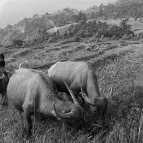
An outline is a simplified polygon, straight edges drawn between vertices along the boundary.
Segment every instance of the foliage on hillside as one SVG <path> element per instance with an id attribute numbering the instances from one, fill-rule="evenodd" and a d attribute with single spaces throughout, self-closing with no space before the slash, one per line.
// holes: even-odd
<path id="1" fill-rule="evenodd" d="M 58 12 L 51 14 L 47 14 L 46 12 L 46 14 L 48 18 L 49 19 L 53 21 L 56 26 L 62 26 L 67 24 L 77 22 L 75 21 L 79 19 L 73 18 L 76 17 L 78 14 L 78 10 L 74 9 L 66 8 L 61 11 L 58 11 Z"/>
<path id="2" fill-rule="evenodd" d="M 79 39 L 94 36 L 96 38 L 102 38 L 106 37 L 111 38 L 118 39 L 122 38 L 126 36 L 127 39 L 130 39 L 134 37 L 134 34 L 132 30 L 131 29 L 130 25 L 127 24 L 127 20 L 122 20 L 120 24 L 120 26 L 110 25 L 109 25 L 105 22 L 98 21 L 94 20 L 90 21 L 82 20 L 77 24 L 73 26 L 70 26 L 68 30 L 66 31 L 65 32 L 65 38 L 68 37 L 68 38 L 73 36 L 75 39 Z"/>
<path id="3" fill-rule="evenodd" d="M 93 22 L 87 22 L 85 21 L 89 19 L 93 19 L 122 18 L 133 17 L 136 21 L 139 17 L 143 17 L 143 2 L 140 0 L 128 0 L 122 1 L 124 0 L 118 0 L 117 3 L 114 3 L 106 5 L 101 4 L 99 7 L 95 6 L 92 7 L 82 12 L 79 11 L 75 9 L 66 8 L 62 10 L 52 14 L 46 13 L 44 15 L 40 15 L 36 14 L 31 18 L 26 18 L 21 21 L 13 26 L 10 25 L 5 28 L 0 30 L 0 44 L 3 45 L 12 45 L 14 40 L 19 40 L 26 41 L 23 43 L 29 44 L 33 44 L 40 43 L 47 40 L 51 37 L 47 32 L 50 29 L 54 27 L 58 27 L 65 26 L 66 28 L 66 25 L 70 24 L 79 23 L 72 26 L 70 26 L 64 31 L 65 32 L 59 32 L 63 30 L 58 31 L 60 36 L 62 34 L 63 37 L 69 37 L 74 36 L 77 40 L 80 38 L 89 37 L 94 35 L 96 37 L 101 37 L 102 35 L 105 37 L 123 38 L 127 39 L 131 39 L 133 34 L 134 35 L 131 31 L 130 26 L 114 26 L 108 25 L 105 23 L 95 21 Z"/>
<path id="4" fill-rule="evenodd" d="M 42 40 L 47 29 L 50 29 L 53 25 L 49 19 L 48 20 L 44 14 L 44 16 L 40 16 L 36 15 L 32 18 L 26 19 L 26 18 L 17 24 L 13 25 L 15 26 L 10 25 L 6 27 L 0 31 L 0 40 L 2 45 L 12 45 L 14 40 L 18 40 L 19 39 L 25 41 L 29 43 L 31 43 L 36 40 L 38 41 L 42 41 L 41 38 Z"/>
<path id="5" fill-rule="evenodd" d="M 86 11 L 85 11 L 87 18 L 113 18 L 117 19 L 115 18 L 133 17 L 136 19 L 142 17 L 143 17 L 143 1 L 141 0 L 118 0 L 117 3 L 110 4 L 106 5 L 101 4 L 99 7 L 96 7 L 94 6 L 87 10 L 87 13 L 86 12 Z"/>
<path id="6" fill-rule="evenodd" d="M 62 26 L 67 24 L 70 23 L 78 22 L 86 19 L 85 14 L 82 13 L 77 11 L 78 10 L 67 8 L 66 8 L 61 11 L 51 14 L 45 13 L 47 14 L 41 15 L 36 14 L 31 18 L 26 18 L 24 19 L 18 23 L 12 26 L 13 25 L 9 25 L 3 29 L 0 30 L 0 43 L 3 45 L 12 45 L 14 40 L 22 40 L 29 44 L 38 43 L 42 42 L 48 39 L 47 36 L 48 36 L 46 32 L 46 31 L 55 26 Z"/>

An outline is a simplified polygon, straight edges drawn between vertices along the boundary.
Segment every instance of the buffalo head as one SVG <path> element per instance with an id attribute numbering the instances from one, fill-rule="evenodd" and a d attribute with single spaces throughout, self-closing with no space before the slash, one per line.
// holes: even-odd
<path id="1" fill-rule="evenodd" d="M 91 118 L 87 118 L 90 116 L 92 119 L 93 120 L 89 122 L 91 123 L 93 122 L 94 124 L 94 120 L 98 123 L 95 125 L 102 127 L 104 126 L 104 120 L 105 116 L 104 118 L 106 112 L 108 103 L 108 99 L 112 94 L 113 90 L 113 86 L 112 85 L 111 90 L 108 96 L 109 97 L 103 97 L 101 96 L 97 98 L 93 98 L 95 99 L 92 101 L 91 100 L 86 94 L 82 88 L 81 89 L 81 94 L 85 102 L 84 109 L 86 109 L 87 112 L 85 113 L 87 113 L 85 117 L 87 121 L 88 123 L 89 121 L 87 120 Z"/>

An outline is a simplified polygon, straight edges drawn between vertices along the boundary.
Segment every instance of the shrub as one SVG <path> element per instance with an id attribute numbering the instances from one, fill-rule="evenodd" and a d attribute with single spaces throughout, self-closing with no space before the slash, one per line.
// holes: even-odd
<path id="1" fill-rule="evenodd" d="M 48 42 L 48 43 L 55 42 L 57 41 L 56 37 L 49 37 Z"/>
<path id="2" fill-rule="evenodd" d="M 74 27 L 70 27 L 70 36 L 76 36 L 73 38 L 77 39 L 76 38 L 78 39 L 88 37 L 95 36 L 97 38 L 101 38 L 101 36 L 105 38 L 107 37 L 112 38 L 114 37 L 114 39 L 119 39 L 123 37 L 124 36 L 124 38 L 129 39 L 133 39 L 134 35 L 133 31 L 131 31 L 131 26 L 127 24 L 127 21 L 123 20 L 122 22 L 121 20 L 120 26 L 111 25 L 107 25 L 107 23 L 105 22 L 99 22 L 101 21 L 97 22 L 96 20 L 92 21 L 88 21 L 88 22 L 84 20 L 78 23 L 79 24 L 72 26 Z M 124 35 L 127 35 L 126 38 Z"/>
<path id="3" fill-rule="evenodd" d="M 24 42 L 25 41 L 23 41 L 19 39 L 15 40 L 13 40 L 13 45 L 16 46 L 22 46 Z"/>

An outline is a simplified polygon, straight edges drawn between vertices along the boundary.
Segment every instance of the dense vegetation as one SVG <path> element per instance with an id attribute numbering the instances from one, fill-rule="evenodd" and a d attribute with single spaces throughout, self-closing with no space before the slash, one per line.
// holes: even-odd
<path id="1" fill-rule="evenodd" d="M 134 37 L 134 33 L 131 29 L 130 25 L 127 24 L 127 20 L 126 19 L 121 21 L 120 26 L 110 25 L 109 26 L 106 22 L 102 22 L 94 20 L 90 22 L 88 22 L 85 20 L 80 21 L 78 24 L 73 27 L 69 28 L 68 31 L 65 31 L 65 38 L 69 37 L 74 36 L 74 38 L 80 39 L 81 38 L 90 37 L 94 36 L 96 38 L 102 38 L 106 37 L 115 39 L 119 39 L 126 35 L 126 39 L 130 39 Z"/>
<path id="2" fill-rule="evenodd" d="M 130 27 L 122 18 L 133 18 L 136 20 L 139 18 L 143 17 L 143 2 L 140 0 L 128 0 L 122 1 L 124 0 L 119 0 L 115 3 L 114 3 L 106 5 L 101 4 L 99 7 L 95 6 L 92 7 L 82 12 L 75 9 L 66 8 L 60 11 L 58 11 L 52 14 L 48 13 L 43 14 L 45 15 L 40 15 L 36 14 L 31 18 L 26 18 L 21 21 L 13 26 L 9 25 L 3 29 L 0 30 L 0 44 L 3 45 L 8 46 L 13 44 L 15 39 L 16 40 L 20 40 L 25 41 L 24 43 L 30 45 L 28 44 L 33 44 L 40 43 L 47 40 L 51 37 L 47 31 L 51 29 L 56 26 L 57 27 L 59 27 L 59 36 L 58 38 L 63 37 L 69 37 L 67 38 L 74 36 L 76 40 L 77 39 L 87 37 L 93 36 L 93 35 L 98 38 L 99 37 L 106 37 L 118 39 L 122 38 L 127 39 L 132 39 L 134 36 L 134 34 Z M 118 19 L 116 18 L 120 18 L 122 22 L 119 27 L 116 25 L 112 26 L 104 22 L 102 22 L 103 18 L 104 20 L 111 19 Z M 67 26 L 67 30 L 63 32 L 60 32 L 60 30 L 62 31 L 62 26 L 65 27 Z M 89 21 L 92 19 L 94 21 Z M 57 36 L 56 39 L 57 40 Z"/>
<path id="3" fill-rule="evenodd" d="M 88 8 L 87 17 L 90 18 L 106 18 L 104 19 L 111 18 L 115 19 L 117 18 L 132 17 L 136 19 L 142 17 L 143 17 L 143 1 L 139 0 L 118 0 L 117 3 L 113 4 L 104 5 L 102 4 L 98 7 L 96 7 L 94 6 L 89 9 Z"/>

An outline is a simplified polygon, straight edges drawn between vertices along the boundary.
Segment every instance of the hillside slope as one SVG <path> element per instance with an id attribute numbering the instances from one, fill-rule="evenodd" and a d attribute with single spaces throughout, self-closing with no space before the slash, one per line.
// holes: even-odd
<path id="1" fill-rule="evenodd" d="M 16 143 L 22 143 L 30 142 L 41 143 L 41 141 L 45 142 L 53 143 L 58 142 L 63 143 L 68 142 L 81 143 L 85 142 L 87 143 L 91 143 L 95 142 L 100 143 L 118 142 L 125 143 L 135 142 L 137 139 L 139 143 L 143 141 L 142 123 L 143 92 L 142 82 L 143 84 L 143 48 L 142 50 L 143 43 L 136 41 L 127 41 L 123 40 L 117 41 L 113 41 L 89 42 L 87 38 L 86 40 L 79 42 L 70 42 L 66 40 L 53 43 L 46 43 L 35 45 L 29 47 L 17 48 L 13 47 L 5 49 L 4 53 L 6 56 L 6 68 L 10 71 L 17 69 L 20 62 L 26 60 L 30 60 L 31 67 L 45 71 L 47 73 L 48 68 L 53 64 L 58 61 L 64 61 L 68 60 L 77 61 L 85 61 L 89 63 L 93 66 L 98 78 L 101 95 L 106 96 L 108 95 L 111 86 L 114 85 L 113 94 L 108 101 L 109 101 L 108 110 L 106 117 L 106 123 L 109 124 L 108 130 L 104 130 L 98 131 L 95 129 L 93 134 L 91 134 L 92 129 L 88 132 L 82 131 L 77 132 L 70 130 L 65 132 L 61 126 L 59 122 L 48 120 L 42 122 L 36 120 L 35 130 L 33 134 L 33 138 L 27 140 L 23 135 L 23 125 L 17 112 L 10 108 L 0 107 L 0 128 L 1 126 L 0 135 L 0 141 L 7 143 L 11 142 Z"/>
<path id="2" fill-rule="evenodd" d="M 37 16 L 39 15 L 32 17 L 34 18 L 26 19 L 26 18 L 13 26 L 11 25 L 9 25 L 0 31 L 0 38 L 1 44 L 7 46 L 7 45 L 11 45 L 13 44 L 13 40 L 20 39 L 27 42 L 33 42 L 36 38 L 36 40 L 40 40 L 44 37 L 41 36 L 44 36 L 44 32 L 52 27 L 53 27 L 53 23 L 45 16 Z"/>
<path id="3" fill-rule="evenodd" d="M 5 29 L 0 29 L 0 41 L 1 45 L 8 46 L 13 44 L 13 40 L 15 40 L 19 39 L 24 41 L 27 43 L 31 44 L 37 42 L 42 42 L 47 39 L 47 35 L 46 31 L 55 26 L 62 26 L 71 23 L 75 22 L 75 20 L 73 17 L 74 15 L 78 13 L 78 11 L 73 9 L 66 8 L 61 11 L 55 12 L 57 13 L 49 14 L 48 13 L 41 15 L 36 14 L 31 18 L 26 18 L 22 20 L 18 23 L 14 25 L 9 25 L 4 28 Z"/>

